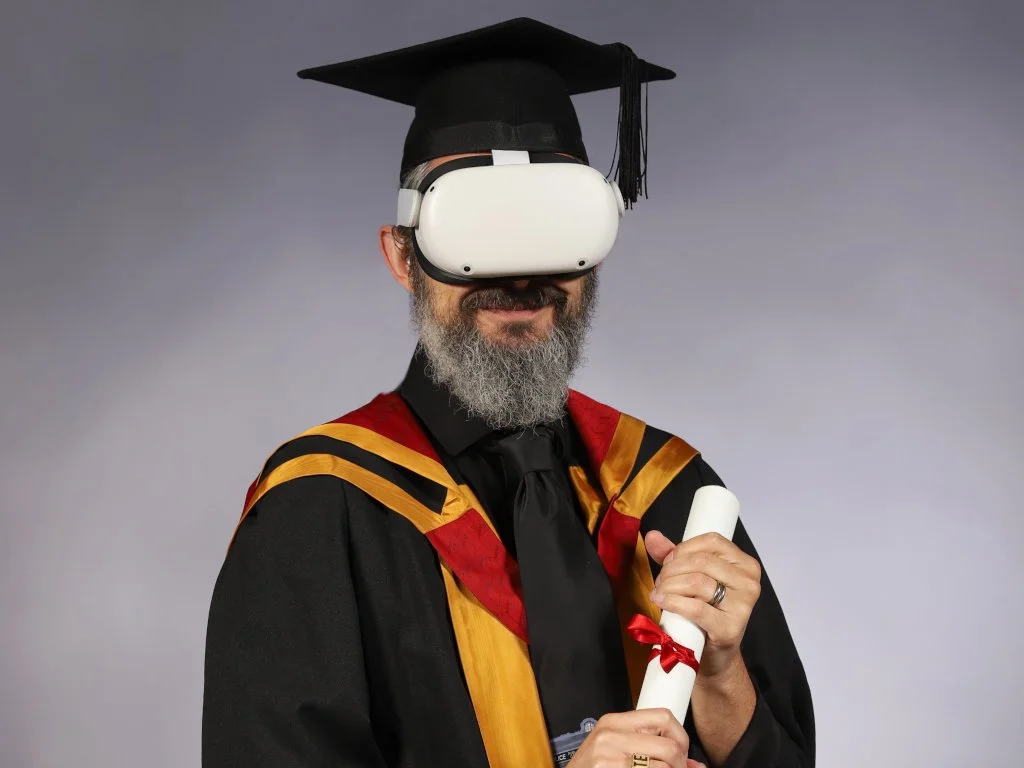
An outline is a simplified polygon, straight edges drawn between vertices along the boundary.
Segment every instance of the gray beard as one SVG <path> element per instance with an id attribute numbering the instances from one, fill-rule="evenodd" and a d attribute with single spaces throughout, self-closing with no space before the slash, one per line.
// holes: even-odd
<path id="1" fill-rule="evenodd" d="M 426 372 L 434 384 L 449 389 L 469 416 L 482 418 L 493 429 L 520 429 L 558 420 L 564 415 L 570 378 L 583 361 L 583 352 L 596 301 L 597 276 L 594 271 L 587 276 L 580 308 L 571 314 L 557 307 L 554 326 L 548 338 L 516 346 L 507 346 L 489 341 L 481 335 L 472 318 L 461 317 L 451 325 L 445 325 L 437 319 L 419 267 L 413 264 L 412 319 L 427 359 Z"/>

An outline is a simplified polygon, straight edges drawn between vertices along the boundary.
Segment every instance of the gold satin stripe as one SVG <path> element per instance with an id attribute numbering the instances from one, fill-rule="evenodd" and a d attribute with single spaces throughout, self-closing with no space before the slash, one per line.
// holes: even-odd
<path id="1" fill-rule="evenodd" d="M 605 459 L 598 471 L 600 483 L 607 497 L 611 498 L 618 493 L 629 476 L 637 457 L 646 426 L 643 422 L 625 414 L 621 414 Z"/>
<path id="2" fill-rule="evenodd" d="M 324 435 L 340 441 L 347 442 L 418 474 L 446 488 L 447 494 L 441 513 L 445 523 L 450 522 L 471 508 L 477 509 L 489 528 L 498 534 L 488 515 L 484 513 L 476 497 L 467 485 L 457 484 L 442 464 L 418 452 L 369 429 L 358 425 L 331 423 L 313 428 L 299 436 Z M 420 530 L 425 532 L 423 528 L 417 525 Z"/>
<path id="3" fill-rule="evenodd" d="M 442 464 L 414 450 L 364 427 L 350 424 L 330 423 L 315 427 L 303 433 L 298 437 L 321 435 L 352 444 L 395 463 L 445 487 L 452 487 L 456 484 Z"/>
<path id="4" fill-rule="evenodd" d="M 571 465 L 569 469 L 570 479 L 584 512 L 587 529 L 592 536 L 596 529 L 601 515 L 606 505 L 606 500 L 601 497 L 596 490 L 590 486 L 585 470 L 581 466 Z"/>
<path id="5" fill-rule="evenodd" d="M 460 658 L 489 763 L 492 768 L 526 768 L 532 766 L 550 766 L 552 761 L 551 749 L 532 667 L 526 645 L 488 612 L 456 579 L 447 564 L 442 562 L 441 567 Z"/>
<path id="6" fill-rule="evenodd" d="M 273 470 L 258 486 L 245 514 L 271 489 L 294 479 L 320 475 L 332 476 L 348 481 L 389 508 L 397 512 L 412 522 L 424 535 L 450 521 L 451 517 L 445 518 L 419 502 L 399 487 L 364 468 L 339 457 L 329 454 L 309 454 L 292 459 Z"/>
<path id="7" fill-rule="evenodd" d="M 647 669 L 650 649 L 636 642 L 626 631 L 627 624 L 637 612 L 649 617 L 656 623 L 660 623 L 661 609 L 651 601 L 649 596 L 654 587 L 654 580 L 642 534 L 638 534 L 628 594 L 620 598 L 620 624 L 626 656 L 627 668 L 635 707 Z"/>
<path id="8" fill-rule="evenodd" d="M 615 508 L 624 514 L 641 519 L 647 509 L 681 470 L 698 454 L 697 450 L 682 440 L 673 436 L 659 450 L 654 456 L 636 475 L 615 501 Z"/>

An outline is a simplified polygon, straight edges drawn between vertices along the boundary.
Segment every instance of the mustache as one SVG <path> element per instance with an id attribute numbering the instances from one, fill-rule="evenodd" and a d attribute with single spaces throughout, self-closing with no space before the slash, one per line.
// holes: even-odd
<path id="1" fill-rule="evenodd" d="M 534 282 L 522 288 L 506 285 L 477 289 L 468 294 L 462 301 L 463 311 L 481 310 L 535 310 L 551 305 L 561 308 L 568 302 L 568 295 L 563 291 L 551 283 Z"/>

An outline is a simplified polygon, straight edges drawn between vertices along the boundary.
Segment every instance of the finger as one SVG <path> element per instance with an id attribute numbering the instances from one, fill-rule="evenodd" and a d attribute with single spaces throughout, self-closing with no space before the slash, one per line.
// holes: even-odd
<path id="1" fill-rule="evenodd" d="M 709 532 L 684 540 L 677 546 L 681 553 L 701 551 L 709 551 L 731 560 L 738 560 L 746 556 L 733 541 L 715 532 Z"/>
<path id="2" fill-rule="evenodd" d="M 749 589 L 756 583 L 749 573 L 739 566 L 710 552 L 692 552 L 684 554 L 678 554 L 669 565 L 665 566 L 655 581 L 656 586 L 670 578 L 689 573 L 701 573 L 734 589 Z"/>
<path id="3" fill-rule="evenodd" d="M 602 755 L 617 756 L 628 758 L 635 754 L 646 755 L 653 762 L 657 760 L 675 768 L 685 768 L 689 745 L 684 732 L 684 741 L 681 743 L 675 739 L 665 736 L 613 731 L 608 731 L 603 734 L 603 738 L 598 738 L 596 746 Z"/>
<path id="4" fill-rule="evenodd" d="M 715 642 L 728 639 L 734 634 L 731 630 L 732 622 L 731 617 L 721 610 L 711 606 L 706 602 L 700 599 L 670 595 L 663 595 L 659 606 L 664 610 L 690 620 L 706 633 L 711 641 Z"/>
<path id="5" fill-rule="evenodd" d="M 650 768 L 689 768 L 689 762 L 688 760 L 686 766 L 677 766 L 658 760 L 651 758 L 648 764 Z M 632 764 L 632 753 L 627 756 L 627 760 L 624 764 L 620 761 L 616 761 L 613 765 L 617 768 L 621 764 L 625 768 L 629 768 Z"/>
<path id="6" fill-rule="evenodd" d="M 631 710 L 626 712 L 607 715 L 604 719 L 616 730 L 627 730 L 635 732 L 645 732 L 660 735 L 671 735 L 687 737 L 682 725 L 668 708 L 660 707 Z"/>
<path id="7" fill-rule="evenodd" d="M 689 553 L 705 551 L 714 554 L 751 572 L 759 572 L 760 566 L 757 560 L 741 550 L 734 542 L 715 532 L 710 532 L 686 540 L 677 545 L 674 559 Z"/>
<path id="8" fill-rule="evenodd" d="M 642 733 L 653 726 L 657 735 L 664 736 L 672 739 L 681 745 L 686 753 L 689 748 L 689 737 L 680 721 L 666 708 L 645 709 L 635 710 L 636 713 L 646 713 L 647 720 L 645 724 L 636 729 Z"/>
<path id="9" fill-rule="evenodd" d="M 656 592 L 660 594 L 695 598 L 710 602 L 713 598 L 717 589 L 718 581 L 704 573 L 696 572 L 691 572 L 660 579 L 656 586 Z"/>
<path id="10" fill-rule="evenodd" d="M 645 537 L 644 542 L 646 550 L 652 559 L 659 564 L 663 564 L 667 562 L 675 549 L 676 545 L 661 532 L 652 530 Z"/>

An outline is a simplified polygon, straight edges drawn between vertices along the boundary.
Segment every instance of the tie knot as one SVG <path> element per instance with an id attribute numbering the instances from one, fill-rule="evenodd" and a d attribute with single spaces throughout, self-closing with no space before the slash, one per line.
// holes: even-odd
<path id="1" fill-rule="evenodd" d="M 507 469 L 513 470 L 521 477 L 530 472 L 556 470 L 560 467 L 557 435 L 549 428 L 542 426 L 527 429 L 508 435 L 496 441 L 495 447 Z"/>

